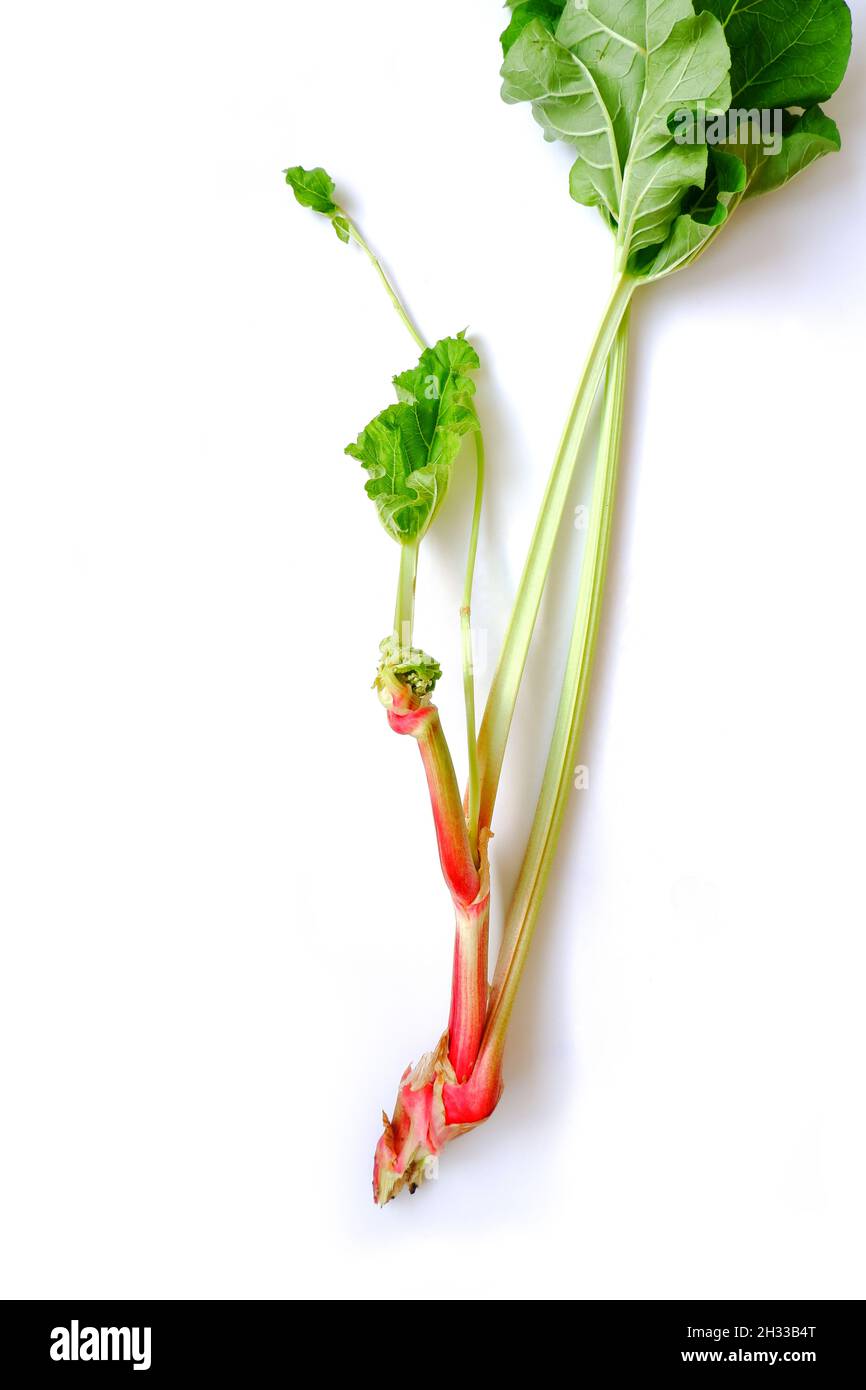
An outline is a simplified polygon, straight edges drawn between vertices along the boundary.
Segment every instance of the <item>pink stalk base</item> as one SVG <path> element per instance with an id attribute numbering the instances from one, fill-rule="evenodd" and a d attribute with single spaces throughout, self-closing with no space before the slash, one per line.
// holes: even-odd
<path id="1" fill-rule="evenodd" d="M 383 1113 L 384 1132 L 376 1148 L 373 1181 L 374 1198 L 379 1205 L 385 1205 L 406 1186 L 411 1193 L 423 1179 L 437 1176 L 439 1153 L 445 1144 L 479 1124 L 493 1113 L 502 1092 L 500 1059 L 489 1052 L 483 1066 L 478 1058 L 485 1027 L 488 1001 L 487 956 L 490 898 L 487 846 L 488 834 L 483 835 L 480 845 L 479 891 L 475 902 L 466 905 L 455 902 L 457 920 L 449 1027 L 434 1053 L 424 1056 L 418 1064 L 404 1071 L 391 1120 Z"/>
<path id="2" fill-rule="evenodd" d="M 384 1131 L 377 1146 L 374 1160 L 373 1189 L 375 1201 L 382 1207 L 406 1186 L 413 1193 L 420 1182 L 437 1177 L 439 1152 L 448 1142 L 473 1128 L 491 1115 L 501 1095 L 501 1077 L 498 1070 L 485 1070 L 460 1086 L 448 1057 L 448 1036 L 446 1032 L 434 1053 L 424 1056 L 415 1068 L 407 1068 L 402 1079 L 391 1121 L 383 1113 Z"/>

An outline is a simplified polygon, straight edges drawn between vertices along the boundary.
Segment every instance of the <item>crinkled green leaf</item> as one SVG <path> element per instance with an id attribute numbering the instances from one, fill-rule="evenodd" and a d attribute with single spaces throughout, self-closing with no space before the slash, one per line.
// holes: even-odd
<path id="1" fill-rule="evenodd" d="M 437 660 L 420 649 L 403 647 L 395 636 L 389 636 L 380 643 L 380 660 L 376 684 L 381 689 L 386 682 L 387 675 L 393 676 L 399 683 L 408 687 L 416 697 L 423 699 L 432 693 L 442 674 L 441 667 Z"/>
<path id="2" fill-rule="evenodd" d="M 500 36 L 500 41 L 503 51 L 503 56 L 507 54 L 522 32 L 533 19 L 538 19 L 553 32 L 565 6 L 567 0 L 508 0 L 509 6 L 514 12 L 508 26 Z"/>
<path id="3" fill-rule="evenodd" d="M 423 537 L 443 502 L 450 481 L 451 469 L 465 435 L 479 427 L 474 405 L 475 384 L 470 374 L 479 368 L 478 354 L 463 334 L 440 341 L 421 355 L 417 366 L 393 378 L 399 402 L 383 410 L 345 451 L 361 462 L 369 475 L 366 491 L 376 505 L 380 521 L 391 537 L 403 544 Z"/>
<path id="4" fill-rule="evenodd" d="M 547 138 L 562 140 L 576 147 L 578 158 L 571 176 L 571 191 L 576 200 L 600 207 L 616 230 L 622 258 L 662 241 L 676 218 L 688 188 L 703 186 L 706 174 L 707 146 L 677 144 L 668 125 L 674 111 L 702 107 L 709 112 L 723 112 L 728 106 L 730 58 L 721 25 L 710 15 L 696 16 L 691 0 L 568 0 L 554 35 L 538 18 L 529 22 L 511 47 L 502 68 L 505 101 L 530 101 Z"/>
<path id="5" fill-rule="evenodd" d="M 844 77 L 851 49 L 851 14 L 845 0 L 695 0 L 695 10 L 710 12 L 724 25 L 732 56 L 731 81 L 731 106 L 764 109 L 807 107 L 828 99 L 837 89 Z"/>

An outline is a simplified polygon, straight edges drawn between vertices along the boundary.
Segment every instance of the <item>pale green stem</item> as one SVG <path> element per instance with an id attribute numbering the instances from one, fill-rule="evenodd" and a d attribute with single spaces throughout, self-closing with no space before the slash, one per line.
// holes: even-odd
<path id="1" fill-rule="evenodd" d="M 471 598 L 477 551 L 484 482 L 484 451 L 480 430 L 475 433 L 476 449 L 476 491 L 464 590 L 460 616 L 462 640 L 464 694 L 466 713 L 469 772 L 469 798 L 468 815 L 473 856 L 478 863 L 478 832 L 480 789 L 471 630 Z M 410 648 L 413 628 L 415 569 L 417 565 L 417 545 L 411 579 L 411 603 L 409 602 L 408 547 L 403 547 L 395 622 L 395 633 L 402 648 Z M 343 213 L 349 225 L 351 235 L 367 256 L 377 273 L 399 317 L 420 349 L 425 351 L 427 344 L 415 325 L 381 264 L 354 222 Z"/>
<path id="2" fill-rule="evenodd" d="M 628 346 L 628 321 L 625 317 L 616 338 L 608 364 L 604 414 L 573 631 L 553 737 L 527 849 L 507 916 L 493 984 L 478 1065 L 495 1069 L 500 1062 L 505 1035 L 531 941 L 573 781 L 598 632 L 607 567 L 621 441 Z"/>
<path id="3" fill-rule="evenodd" d="M 394 634 L 401 648 L 407 651 L 411 648 L 414 628 L 414 614 L 419 542 L 401 545 L 401 554 L 394 622 Z M 341 208 L 341 213 L 348 223 L 351 236 L 365 253 L 376 271 L 398 315 L 422 353 L 427 345 L 411 318 L 380 262 L 356 225 Z"/>
<path id="4" fill-rule="evenodd" d="M 484 489 L 485 461 L 483 439 L 480 428 L 475 433 L 476 463 L 476 478 L 475 497 L 461 611 L 464 698 L 465 702 L 469 769 L 468 786 L 468 821 L 470 841 L 476 864 L 478 863 L 478 840 L 480 797 L 480 783 L 478 755 L 471 620 L 471 603 Z"/>
<path id="5" fill-rule="evenodd" d="M 394 622 L 394 634 L 401 649 L 408 651 L 412 646 L 419 541 L 401 544 L 400 564 Z"/>
<path id="6" fill-rule="evenodd" d="M 343 212 L 349 225 L 351 235 L 367 256 L 377 273 L 398 315 L 420 349 L 424 351 L 427 345 L 415 325 L 376 255 L 370 247 L 353 221 Z"/>
<path id="7" fill-rule="evenodd" d="M 567 502 L 583 436 L 614 339 L 637 283 L 632 277 L 616 275 L 612 292 L 581 378 L 547 486 L 482 721 L 478 745 L 481 783 L 479 824 L 482 830 L 490 828 L 507 741 L 522 677 L 558 533 Z"/>

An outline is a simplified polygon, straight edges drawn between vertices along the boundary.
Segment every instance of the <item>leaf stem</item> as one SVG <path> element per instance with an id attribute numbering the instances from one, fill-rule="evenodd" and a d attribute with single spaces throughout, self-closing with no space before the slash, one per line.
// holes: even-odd
<path id="1" fill-rule="evenodd" d="M 517 698 L 560 524 L 565 510 L 583 436 L 612 345 L 637 283 L 633 277 L 618 274 L 571 406 L 570 413 L 551 472 L 486 705 L 479 736 L 480 790 L 479 828 L 490 829 L 504 756 Z"/>
<path id="2" fill-rule="evenodd" d="M 412 647 L 419 541 L 401 544 L 400 562 L 394 620 L 394 635 L 402 652 L 408 652 Z"/>
<path id="3" fill-rule="evenodd" d="M 608 364 L 604 415 L 572 636 L 549 755 L 525 857 L 506 919 L 478 1063 L 482 1075 L 497 1074 L 501 1060 L 506 1031 L 535 927 L 571 787 L 593 665 L 607 569 L 622 431 L 628 347 L 628 321 L 626 317 L 617 335 Z"/>
<path id="4" fill-rule="evenodd" d="M 424 351 L 427 345 L 414 323 L 378 258 L 366 241 L 354 221 L 341 209 L 342 215 L 346 217 L 351 235 L 367 256 L 378 275 L 398 315 L 420 349 Z"/>
<path id="5" fill-rule="evenodd" d="M 462 606 L 460 610 L 462 642 L 464 698 L 466 713 L 469 776 L 468 774 L 468 819 L 470 842 L 477 865 L 480 800 L 480 783 L 475 698 L 474 668 L 472 644 L 471 606 L 485 479 L 485 458 L 483 438 L 480 428 L 475 432 L 476 466 L 476 478 L 475 497 L 465 577 Z"/>

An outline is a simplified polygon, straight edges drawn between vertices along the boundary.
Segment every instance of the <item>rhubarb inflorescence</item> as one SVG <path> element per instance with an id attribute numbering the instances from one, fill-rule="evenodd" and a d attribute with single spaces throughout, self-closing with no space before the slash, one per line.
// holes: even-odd
<path id="1" fill-rule="evenodd" d="M 442 1146 L 490 1116 L 501 1096 L 505 1038 L 559 835 L 577 756 L 603 602 L 623 424 L 630 310 L 635 292 L 686 267 L 705 252 L 745 199 L 779 188 L 817 159 L 840 148 L 839 131 L 818 104 L 832 96 L 844 76 L 851 48 L 850 12 L 842 0 L 749 0 L 535 0 L 508 0 L 512 16 L 503 35 L 503 97 L 509 103 L 528 102 L 547 139 L 566 141 L 576 153 L 569 184 L 574 200 L 598 208 L 614 239 L 611 293 L 577 388 L 546 489 L 478 734 L 472 661 L 471 600 L 485 473 L 483 439 L 474 399 L 479 357 L 463 332 L 427 347 L 390 280 L 349 214 L 335 199 L 335 185 L 323 169 L 289 168 L 285 176 L 299 201 L 330 220 L 341 242 L 357 244 L 368 257 L 420 353 L 417 365 L 393 378 L 397 399 L 372 420 L 346 452 L 362 463 L 381 525 L 401 548 L 393 629 L 382 643 L 375 684 L 392 730 L 417 742 L 429 790 L 441 867 L 457 919 L 448 1028 L 435 1050 L 405 1072 L 374 1157 L 374 1196 L 380 1204 L 435 1174 Z M 490 905 L 488 850 L 504 755 L 532 637 L 592 407 L 601 387 L 604 398 L 598 454 L 571 637 L 554 728 L 530 836 L 504 927 L 492 985 L 487 982 Z M 430 700 L 442 671 L 434 659 L 412 645 L 419 547 L 439 511 L 464 442 L 471 434 L 475 444 L 476 486 L 461 610 L 468 786 L 462 795 L 437 708 Z M 754 130 L 777 129 L 775 145 L 753 139 Z M 722 146 L 710 135 L 723 127 L 730 133 Z"/>

